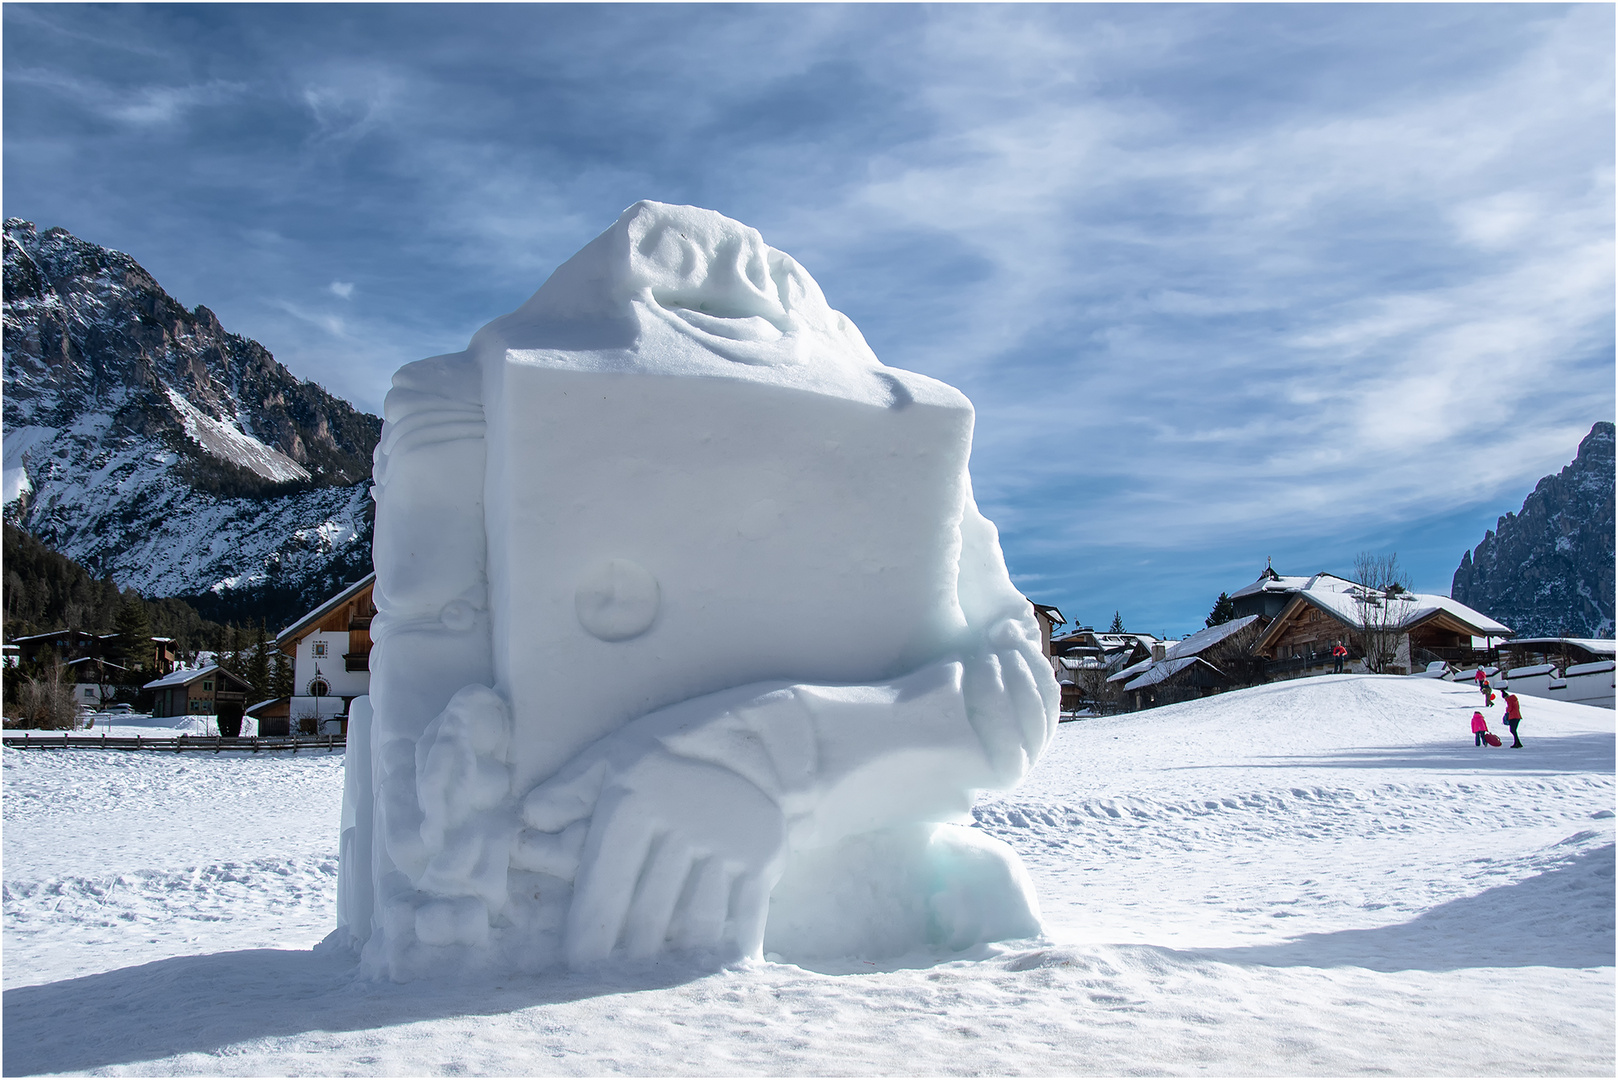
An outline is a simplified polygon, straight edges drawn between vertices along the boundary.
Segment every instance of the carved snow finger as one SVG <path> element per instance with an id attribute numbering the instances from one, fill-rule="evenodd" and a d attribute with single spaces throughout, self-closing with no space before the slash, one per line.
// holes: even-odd
<path id="1" fill-rule="evenodd" d="M 511 865 L 518 869 L 549 874 L 570 882 L 575 879 L 581 851 L 588 832 L 589 824 L 588 820 L 578 820 L 558 834 L 527 829 L 518 832 L 511 855 Z"/>
<path id="2" fill-rule="evenodd" d="M 744 871 L 731 890 L 732 899 L 730 925 L 737 958 L 758 958 L 762 956 L 762 946 L 767 918 L 769 895 L 776 881 L 766 881 L 764 874 L 758 871 Z"/>
<path id="3" fill-rule="evenodd" d="M 1012 715 L 998 658 L 992 655 L 968 657 L 963 661 L 962 680 L 964 702 L 968 720 L 983 746 L 991 767 L 1001 776 L 1014 776 L 1019 774 L 1023 766 L 1023 748 L 1020 724 Z"/>
<path id="4" fill-rule="evenodd" d="M 671 930 L 671 939 L 674 947 L 681 950 L 712 949 L 718 946 L 723 936 L 731 885 L 731 876 L 720 857 L 710 856 L 700 861 L 694 872 L 695 880 L 685 904 L 676 914 Z"/>
<path id="5" fill-rule="evenodd" d="M 568 772 L 533 789 L 523 800 L 521 815 L 527 825 L 542 832 L 558 833 L 575 822 L 590 817 L 594 811 L 607 773 L 607 762 L 598 759 L 575 772 Z"/>
<path id="6" fill-rule="evenodd" d="M 602 960 L 610 954 L 621 937 L 636 883 L 646 862 L 654 838 L 651 823 L 625 805 L 633 801 L 622 790 L 605 792 L 586 839 L 567 920 L 566 957 L 569 966 L 578 967 Z"/>
<path id="7" fill-rule="evenodd" d="M 670 927 L 678 901 L 692 870 L 694 860 L 689 843 L 676 834 L 665 834 L 655 846 L 636 886 L 635 896 L 629 907 L 625 938 L 626 952 L 631 959 L 648 959 L 667 949 Z"/>
<path id="8" fill-rule="evenodd" d="M 1012 710 L 1019 720 L 1024 739 L 1024 747 L 1029 765 L 1040 756 L 1051 734 L 1049 713 L 1035 677 L 1025 657 L 1018 650 L 1000 654 L 1000 659 L 1003 681 Z"/>

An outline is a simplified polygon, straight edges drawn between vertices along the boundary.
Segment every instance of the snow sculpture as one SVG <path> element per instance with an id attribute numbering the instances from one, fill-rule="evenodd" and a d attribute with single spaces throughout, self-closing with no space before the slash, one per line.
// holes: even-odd
<path id="1" fill-rule="evenodd" d="M 708 210 L 641 202 L 560 268 L 524 306 L 478 331 L 466 351 L 406 365 L 394 378 L 377 455 L 372 694 L 351 709 L 336 940 L 359 949 L 369 974 L 402 979 L 461 971 L 523 970 L 689 951 L 719 963 L 769 952 L 790 960 L 958 948 L 1038 932 L 1036 898 L 1012 850 L 962 823 L 976 791 L 1017 784 L 1055 729 L 1057 693 L 1029 604 L 1010 584 L 993 526 L 976 510 L 967 473 L 973 409 L 951 386 L 882 364 L 804 270 L 751 229 Z"/>

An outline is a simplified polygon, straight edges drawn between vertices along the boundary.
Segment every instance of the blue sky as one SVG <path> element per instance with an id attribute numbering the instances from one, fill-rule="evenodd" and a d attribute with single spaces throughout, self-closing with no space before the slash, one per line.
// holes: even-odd
<path id="1" fill-rule="evenodd" d="M 1458 559 L 1545 474 L 1564 466 L 1593 422 L 1614 419 L 1614 8 L 1609 5 L 1088 6 L 38 5 L 4 5 L 4 211 L 131 253 L 186 305 L 207 304 L 230 330 L 261 340 L 288 368 L 375 413 L 399 364 L 463 346 L 476 327 L 522 302 L 558 265 L 640 198 L 708 206 L 752 225 L 805 266 L 887 362 L 957 384 L 978 406 L 973 479 L 1023 591 L 1083 622 L 1178 634 L 1199 628 L 1216 595 L 1251 581 L 1270 557 L 1282 572 L 1348 571 L 1357 550 L 1397 551 L 1421 589 L 1447 592 Z"/>

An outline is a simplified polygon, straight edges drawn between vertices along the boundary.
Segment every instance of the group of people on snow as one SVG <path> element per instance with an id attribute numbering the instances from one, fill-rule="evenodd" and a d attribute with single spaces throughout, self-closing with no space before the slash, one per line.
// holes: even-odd
<path id="1" fill-rule="evenodd" d="M 1518 696 L 1507 690 L 1502 690 L 1505 703 L 1504 721 L 1513 738 L 1512 748 L 1521 748 L 1523 744 L 1518 734 L 1518 728 L 1521 721 L 1521 708 Z M 1474 711 L 1471 723 L 1475 746 L 1500 745 L 1498 738 L 1491 735 L 1483 711 Z M 1484 708 L 1493 707 L 1495 695 L 1484 669 L 1480 666 L 1475 673 L 1474 678 L 1484 698 Z"/>

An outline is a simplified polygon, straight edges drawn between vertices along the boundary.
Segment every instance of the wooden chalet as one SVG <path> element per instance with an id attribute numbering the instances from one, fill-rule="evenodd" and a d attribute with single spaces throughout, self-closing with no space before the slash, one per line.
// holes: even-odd
<path id="1" fill-rule="evenodd" d="M 1323 572 L 1308 579 L 1301 588 L 1286 589 L 1287 602 L 1252 648 L 1272 661 L 1267 672 L 1272 677 L 1294 677 L 1332 668 L 1331 649 L 1340 640 L 1349 651 L 1348 670 L 1364 670 L 1360 630 L 1362 585 Z M 1394 631 L 1396 645 L 1389 673 L 1406 674 L 1435 662 L 1470 663 L 1479 655 L 1474 639 L 1490 640 L 1508 637 L 1509 628 L 1444 595 L 1403 593 L 1392 597 L 1372 596 L 1371 603 L 1397 605 L 1386 617 Z"/>
<path id="2" fill-rule="evenodd" d="M 1151 655 L 1111 676 L 1108 682 L 1120 684 L 1127 709 L 1135 711 L 1191 700 L 1256 682 L 1252 647 L 1267 625 L 1263 616 L 1254 614 L 1240 617 L 1197 632 L 1178 642 L 1160 642 L 1153 645 Z"/>
<path id="3" fill-rule="evenodd" d="M 91 710 L 100 709 L 114 700 L 116 684 L 121 682 L 126 671 L 124 667 L 107 660 L 91 657 L 83 657 L 67 662 L 64 666 L 73 685 L 73 696 L 75 704 Z"/>
<path id="4" fill-rule="evenodd" d="M 154 692 L 153 716 L 212 715 L 227 723 L 232 719 L 241 719 L 251 685 L 245 680 L 221 668 L 215 663 L 199 669 L 179 669 L 164 677 L 145 684 L 144 689 Z"/>
<path id="5" fill-rule="evenodd" d="M 1042 652 L 1048 661 L 1052 656 L 1052 635 L 1055 628 L 1066 624 L 1065 618 L 1057 607 L 1031 602 L 1041 631 Z"/>
<path id="6" fill-rule="evenodd" d="M 1061 693 L 1061 713 L 1074 715 L 1107 711 L 1116 707 L 1105 691 L 1112 675 L 1151 656 L 1153 648 L 1160 643 L 1152 635 L 1098 633 L 1092 627 L 1081 627 L 1050 643 L 1052 665 Z"/>
<path id="7" fill-rule="evenodd" d="M 11 639 L 7 648 L 14 647 L 18 664 L 38 663 L 49 652 L 61 663 L 85 659 L 108 660 L 119 653 L 122 635 L 116 633 L 98 634 L 77 630 L 65 629 Z M 133 661 L 131 666 L 137 670 L 153 671 L 163 676 L 174 670 L 177 657 L 174 639 L 166 637 L 155 637 L 150 640 L 150 653 Z"/>
<path id="8" fill-rule="evenodd" d="M 291 735 L 295 726 L 299 733 L 318 734 L 325 730 L 346 732 L 347 709 L 352 699 L 369 693 L 370 624 L 376 613 L 373 597 L 375 572 L 346 587 L 277 634 L 276 647 L 294 662 L 294 691 L 291 696 L 255 703 L 248 712 L 257 720 L 259 735 Z"/>

